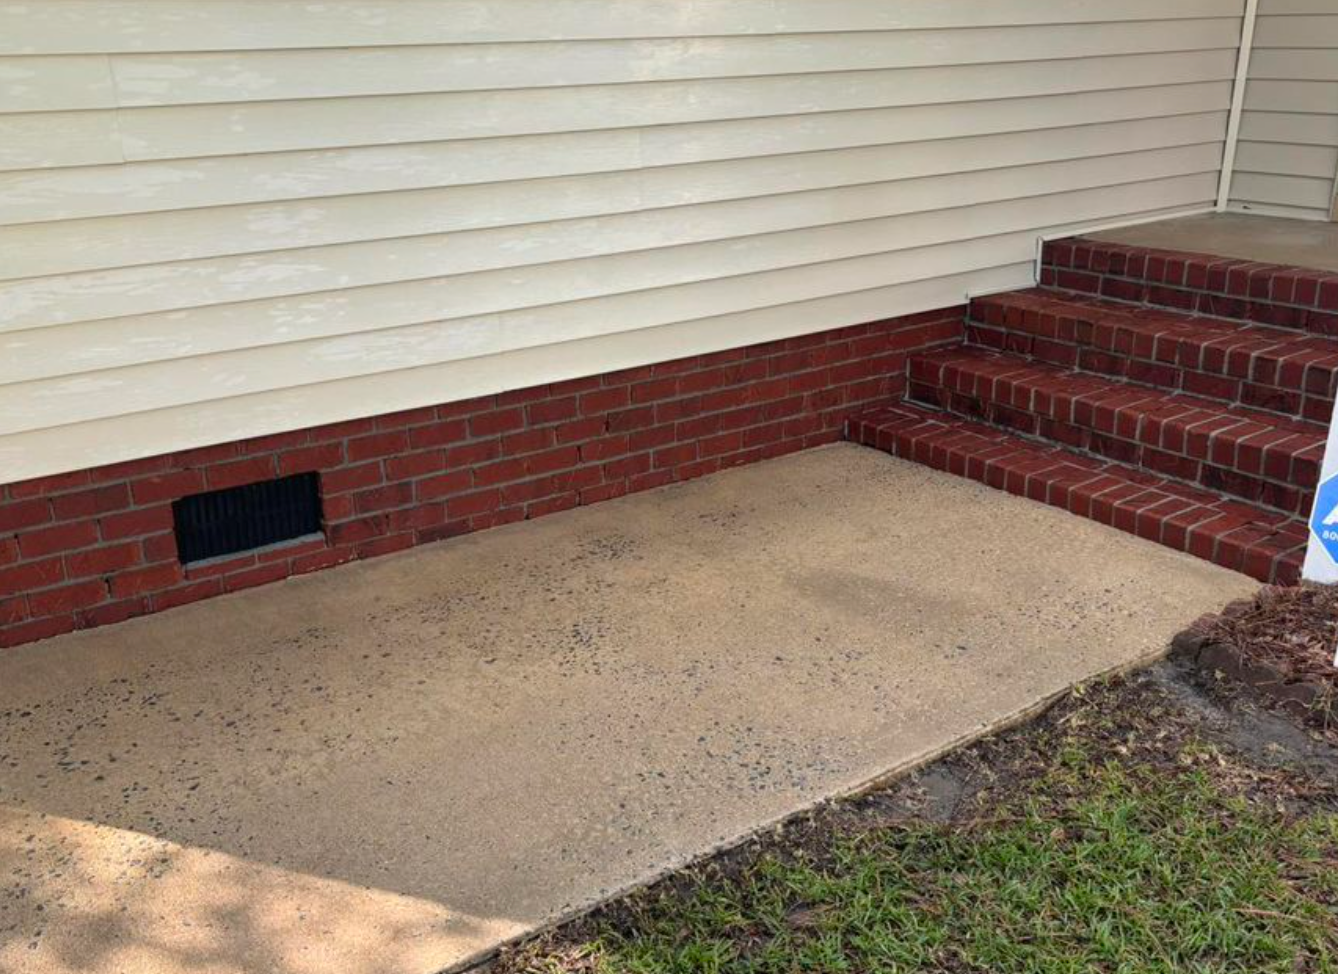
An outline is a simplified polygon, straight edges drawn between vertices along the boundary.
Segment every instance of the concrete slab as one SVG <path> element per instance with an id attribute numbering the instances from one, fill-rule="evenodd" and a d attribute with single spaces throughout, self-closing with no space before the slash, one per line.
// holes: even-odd
<path id="1" fill-rule="evenodd" d="M 1136 246 L 1185 251 L 1321 270 L 1338 271 L 1338 223 L 1330 223 L 1235 213 L 1216 213 L 1177 218 L 1091 234 L 1096 239 Z"/>
<path id="2" fill-rule="evenodd" d="M 841 445 L 336 571 L 0 654 L 0 970 L 14 974 L 423 974 L 445 968 L 822 800 L 921 761 L 1022 713 L 1073 682 L 1159 654 L 1171 634 L 1200 613 L 1255 588 L 1250 580 L 1076 517 L 858 447 Z"/>

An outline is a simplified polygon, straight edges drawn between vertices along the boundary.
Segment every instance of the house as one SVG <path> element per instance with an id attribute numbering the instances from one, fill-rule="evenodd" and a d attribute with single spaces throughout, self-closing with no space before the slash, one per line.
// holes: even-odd
<path id="1" fill-rule="evenodd" d="M 14 645 L 701 475 L 847 437 L 1032 496 L 1272 580 L 1295 579 L 1338 365 L 1338 266 L 1301 271 L 1270 259 L 1146 243 L 1097 230 L 1220 210 L 1282 216 L 1316 232 L 1328 230 L 1338 164 L 1338 3 L 1328 0 L 331 0 L 33 0 L 0 5 L 0 645 Z"/>

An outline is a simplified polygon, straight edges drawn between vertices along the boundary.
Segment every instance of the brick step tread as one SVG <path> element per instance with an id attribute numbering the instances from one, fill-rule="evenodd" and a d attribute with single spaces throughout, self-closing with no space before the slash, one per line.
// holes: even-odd
<path id="1" fill-rule="evenodd" d="M 848 421 L 846 439 L 1054 506 L 1274 584 L 1294 584 L 1299 578 L 1307 540 L 1306 522 L 1214 493 L 1197 489 L 1116 462 L 1099 459 L 1055 445 L 1041 443 L 974 421 L 905 402 L 861 412 Z"/>
<path id="2" fill-rule="evenodd" d="M 973 343 L 1029 356 L 1053 364 L 1067 366 L 1328 424 L 1338 386 L 1338 339 L 1207 316 L 1194 316 L 1158 308 L 1133 306 L 1092 297 L 1036 288 L 976 298 L 969 309 L 968 336 Z"/>
<path id="3" fill-rule="evenodd" d="M 963 347 L 914 357 L 910 361 L 910 397 L 917 401 L 1092 453 L 1290 513 L 1308 511 L 1324 454 L 1325 432 L 1314 424 L 1184 394 L 1135 385 L 975 347 Z"/>
<path id="4" fill-rule="evenodd" d="M 1329 335 L 1338 335 L 1338 272 L 1283 265 L 1197 253 L 1166 250 L 1080 237 L 1049 241 L 1043 247 L 1041 284 L 1123 301 L 1242 320 Z"/>

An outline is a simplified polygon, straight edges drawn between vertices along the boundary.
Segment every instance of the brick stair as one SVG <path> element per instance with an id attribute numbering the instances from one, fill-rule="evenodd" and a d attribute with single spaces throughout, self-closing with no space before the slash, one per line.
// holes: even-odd
<path id="1" fill-rule="evenodd" d="M 1240 320 L 1327 335 L 1338 335 L 1338 273 L 1297 268 L 1203 254 L 1172 252 L 1077 237 L 1045 243 L 1042 254 L 1040 285 L 1137 304 Z"/>
<path id="2" fill-rule="evenodd" d="M 1338 275 L 1192 254 L 1174 254 L 1075 238 L 1046 245 L 1042 287 L 974 299 L 967 314 L 965 344 L 910 357 L 903 401 L 860 413 L 847 424 L 848 439 L 1070 511 L 1275 584 L 1298 581 L 1308 535 L 1307 524 L 1338 384 L 1338 330 Z"/>
<path id="3" fill-rule="evenodd" d="M 1304 521 L 1218 496 L 1121 464 L 1102 460 L 1007 433 L 987 425 L 905 402 L 865 412 L 848 423 L 849 440 L 1054 506 L 1267 581 L 1292 585 L 1299 577 L 1307 535 Z"/>
<path id="4" fill-rule="evenodd" d="M 1316 425 L 1226 405 L 1207 399 L 1132 384 L 971 347 L 913 357 L 910 362 L 910 400 L 1068 446 L 1074 449 L 1138 467 L 1293 515 L 1309 511 L 1311 495 L 1296 484 L 1316 482 L 1326 435 Z"/>
<path id="5" fill-rule="evenodd" d="M 1338 344 L 1328 338 L 1211 317 L 1192 317 L 1151 307 L 1135 308 L 1104 300 L 1034 289 L 973 300 L 966 330 L 972 344 L 1025 355 L 1040 361 L 1168 389 L 1326 424 L 1333 410 L 1335 389 L 1338 384 Z"/>

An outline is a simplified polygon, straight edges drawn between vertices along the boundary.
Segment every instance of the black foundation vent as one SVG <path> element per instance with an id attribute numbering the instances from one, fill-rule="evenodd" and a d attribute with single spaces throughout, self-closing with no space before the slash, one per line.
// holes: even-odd
<path id="1" fill-rule="evenodd" d="M 321 509 L 317 474 L 308 473 L 190 496 L 176 501 L 173 506 L 176 538 L 180 562 L 190 563 L 241 553 L 320 532 Z"/>

